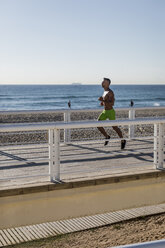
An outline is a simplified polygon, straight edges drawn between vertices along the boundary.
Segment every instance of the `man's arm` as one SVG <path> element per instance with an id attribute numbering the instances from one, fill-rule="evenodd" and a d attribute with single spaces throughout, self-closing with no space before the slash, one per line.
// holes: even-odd
<path id="1" fill-rule="evenodd" d="M 103 101 L 103 97 L 102 96 L 98 98 L 99 101 Z"/>

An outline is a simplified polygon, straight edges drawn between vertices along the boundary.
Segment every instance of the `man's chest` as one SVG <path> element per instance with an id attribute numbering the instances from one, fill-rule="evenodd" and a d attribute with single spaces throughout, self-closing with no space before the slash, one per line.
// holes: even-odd
<path id="1" fill-rule="evenodd" d="M 102 96 L 104 99 L 108 97 L 109 95 L 109 91 L 104 91 L 104 92 Z"/>

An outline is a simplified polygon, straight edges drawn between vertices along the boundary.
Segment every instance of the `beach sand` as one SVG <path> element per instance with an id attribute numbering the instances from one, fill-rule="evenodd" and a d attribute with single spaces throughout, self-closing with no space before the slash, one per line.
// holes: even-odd
<path id="1" fill-rule="evenodd" d="M 46 113 L 42 114 L 16 114 L 0 115 L 0 124 L 9 123 L 25 123 L 48 122 L 57 122 L 64 121 L 63 114 L 61 113 Z M 48 135 L 46 131 L 38 131 L 36 132 L 25 132 L 21 133 L 19 132 L 12 134 L 13 133 L 8 134 L 4 134 L 0 133 L 0 145 L 6 144 L 10 144 L 35 143 L 43 143 L 48 142 Z M 71 131 L 71 140 L 76 140 L 80 141 L 88 139 L 102 139 L 104 138 L 100 132 L 95 127 L 90 129 L 76 129 Z M 96 120 L 101 112 L 101 110 L 98 112 L 87 112 L 71 113 L 71 121 L 77 121 Z M 149 117 L 161 117 L 165 116 L 165 109 L 163 110 L 141 110 L 136 111 L 136 118 Z M 148 136 L 153 135 L 153 125 L 135 125 L 135 136 Z M 124 119 L 128 118 L 128 111 L 116 111 L 116 119 Z M 112 128 L 106 128 L 107 132 L 113 138 L 117 137 L 116 131 L 115 133 Z M 128 137 L 128 128 L 126 125 L 125 127 L 121 127 L 124 137 Z M 62 142 L 63 140 L 63 132 L 62 129 L 60 136 Z"/>

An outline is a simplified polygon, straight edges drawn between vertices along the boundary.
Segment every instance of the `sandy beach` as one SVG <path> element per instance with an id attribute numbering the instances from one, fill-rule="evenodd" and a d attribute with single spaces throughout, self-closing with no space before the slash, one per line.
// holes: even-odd
<path id="1" fill-rule="evenodd" d="M 47 122 L 56 122 L 64 121 L 63 113 L 47 113 L 37 114 L 14 114 L 0 115 L 0 124 L 9 123 L 26 123 Z M 10 144 L 35 143 L 43 143 L 47 142 L 48 136 L 46 130 L 41 132 L 29 132 L 19 133 L 19 132 L 12 134 L 13 133 L 7 134 L 0 134 L 0 145 L 5 144 Z M 88 129 L 71 130 L 71 140 L 80 140 L 93 139 L 95 140 L 104 138 L 96 128 Z M 71 113 L 71 121 L 77 121 L 96 120 L 101 112 L 101 110 L 98 112 L 81 112 Z M 159 110 L 136 110 L 136 118 L 149 117 L 161 117 L 165 116 L 165 109 Z M 153 125 L 144 125 L 140 126 L 136 125 L 135 128 L 135 132 L 136 136 L 149 136 L 153 134 Z M 128 118 L 128 111 L 116 111 L 116 119 L 124 119 Z M 106 128 L 110 136 L 116 138 L 117 136 L 115 132 L 114 132 L 112 128 Z M 121 127 L 124 137 L 128 137 L 128 127 Z M 60 137 L 63 142 L 63 131 L 61 131 Z"/>

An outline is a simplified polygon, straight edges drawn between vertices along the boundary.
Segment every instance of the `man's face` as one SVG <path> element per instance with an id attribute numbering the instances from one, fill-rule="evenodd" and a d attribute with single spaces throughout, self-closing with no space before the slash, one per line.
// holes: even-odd
<path id="1" fill-rule="evenodd" d="M 103 80 L 102 85 L 103 88 L 106 89 L 104 88 L 109 88 L 109 82 L 107 80 Z"/>

